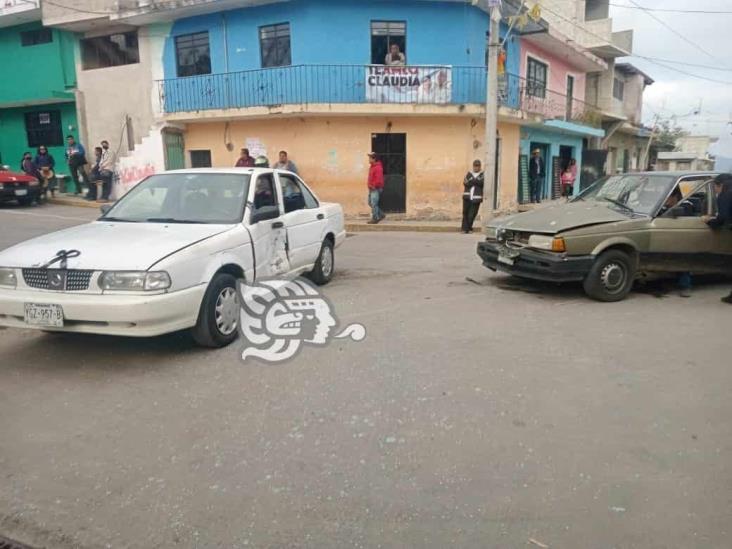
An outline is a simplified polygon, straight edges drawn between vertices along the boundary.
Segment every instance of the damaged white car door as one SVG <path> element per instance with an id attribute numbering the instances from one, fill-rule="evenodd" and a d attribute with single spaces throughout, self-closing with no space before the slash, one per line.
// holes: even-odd
<path id="1" fill-rule="evenodd" d="M 258 279 L 287 274 L 292 270 L 288 256 L 287 231 L 282 216 L 281 202 L 277 190 L 273 173 L 258 174 L 256 179 L 250 187 L 249 206 L 249 219 L 245 219 L 251 237 L 255 268 L 255 277 Z"/>

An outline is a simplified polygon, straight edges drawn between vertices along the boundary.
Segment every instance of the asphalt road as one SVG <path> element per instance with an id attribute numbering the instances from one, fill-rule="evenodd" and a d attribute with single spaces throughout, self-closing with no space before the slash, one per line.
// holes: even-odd
<path id="1" fill-rule="evenodd" d="M 473 249 L 479 237 L 454 234 L 363 233 L 350 238 L 337 252 L 337 278 L 325 289 L 342 323 L 362 322 L 369 333 L 362 343 L 339 340 L 324 348 L 308 348 L 281 366 L 240 361 L 241 343 L 219 351 L 199 350 L 178 334 L 149 340 L 43 334 L 32 331 L 0 330 L 0 534 L 38 547 L 63 548 L 423 547 L 682 548 L 729 548 L 732 531 L 732 377 L 728 337 L 732 310 L 718 301 L 727 288 L 718 284 L 697 288 L 691 299 L 637 292 L 620 304 L 601 304 L 587 300 L 579 288 L 519 283 L 481 268 Z M 93 210 L 47 206 L 24 210 L 0 207 L 0 247 L 96 216 Z"/>

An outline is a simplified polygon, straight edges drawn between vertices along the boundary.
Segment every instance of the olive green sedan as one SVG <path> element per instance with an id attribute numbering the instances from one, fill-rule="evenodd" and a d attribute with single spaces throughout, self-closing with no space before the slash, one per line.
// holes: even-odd
<path id="1" fill-rule="evenodd" d="M 487 226 L 487 239 L 479 243 L 477 252 L 486 267 L 520 277 L 557 282 L 582 281 L 586 294 L 600 301 L 620 301 L 628 295 L 636 278 L 652 273 L 732 274 L 732 232 L 731 228 L 711 229 L 702 217 L 716 214 L 717 202 L 712 183 L 713 173 L 648 172 L 608 176 L 599 180 L 569 202 L 493 220 Z"/>

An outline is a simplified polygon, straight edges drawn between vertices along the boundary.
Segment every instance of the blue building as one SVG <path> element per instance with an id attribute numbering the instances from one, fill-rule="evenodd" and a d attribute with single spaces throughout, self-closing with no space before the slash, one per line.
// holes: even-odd
<path id="1" fill-rule="evenodd" d="M 375 151 L 383 160 L 388 181 L 383 199 L 385 210 L 415 216 L 452 217 L 460 212 L 461 181 L 474 160 L 484 158 L 487 36 L 489 24 L 486 2 L 415 0 L 295 0 L 264 4 L 223 2 L 200 4 L 175 9 L 137 10 L 129 22 L 161 23 L 165 18 L 172 24 L 162 52 L 162 78 L 158 83 L 161 109 L 165 122 L 185 128 L 179 145 L 189 166 L 234 165 L 242 147 L 271 158 L 284 149 L 323 198 L 340 202 L 351 215 L 368 212 L 364 196 L 368 152 Z M 500 78 L 498 184 L 494 204 L 503 209 L 514 207 L 520 195 L 521 128 L 541 125 L 547 116 L 522 96 L 529 87 L 521 77 L 521 34 L 548 32 L 543 20 L 517 26 L 512 19 L 521 3 L 509 0 L 503 2 L 501 33 L 505 53 Z"/>

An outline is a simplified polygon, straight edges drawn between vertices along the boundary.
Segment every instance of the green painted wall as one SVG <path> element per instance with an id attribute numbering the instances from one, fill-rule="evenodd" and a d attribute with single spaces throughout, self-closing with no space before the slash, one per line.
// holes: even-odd
<path id="1" fill-rule="evenodd" d="M 78 135 L 76 107 L 74 100 L 74 89 L 76 85 L 74 50 L 76 39 L 72 33 L 51 28 L 52 42 L 26 47 L 21 46 L 21 32 L 41 28 L 40 22 L 26 24 L 2 29 L 0 33 L 0 69 L 2 73 L 0 80 L 0 162 L 18 171 L 23 152 L 30 151 L 35 155 L 35 150 L 29 147 L 25 123 L 25 113 L 60 110 L 62 135 L 72 134 Z M 58 173 L 66 173 L 63 145 L 55 146 L 48 145 L 51 153 L 56 160 Z"/>
<path id="2" fill-rule="evenodd" d="M 53 42 L 25 47 L 21 46 L 20 32 L 41 28 L 41 23 L 37 22 L 2 29 L 0 33 L 0 59 L 2 59 L 2 81 L 0 85 L 0 109 L 7 103 L 26 102 L 53 99 L 73 99 L 72 91 L 76 84 L 76 76 L 74 62 L 74 48 L 75 38 L 73 34 L 55 29 L 51 29 Z"/>
<path id="3" fill-rule="evenodd" d="M 37 150 L 28 146 L 27 135 L 25 125 L 25 112 L 46 112 L 50 110 L 59 110 L 61 115 L 62 134 L 64 138 L 69 132 L 78 136 L 75 103 L 60 103 L 49 105 L 4 109 L 0 109 L 0 163 L 9 165 L 17 172 L 20 168 L 20 161 L 24 152 L 29 151 L 35 156 Z M 56 171 L 60 174 L 68 174 L 64 156 L 65 146 L 60 146 L 47 146 L 56 161 Z"/>

